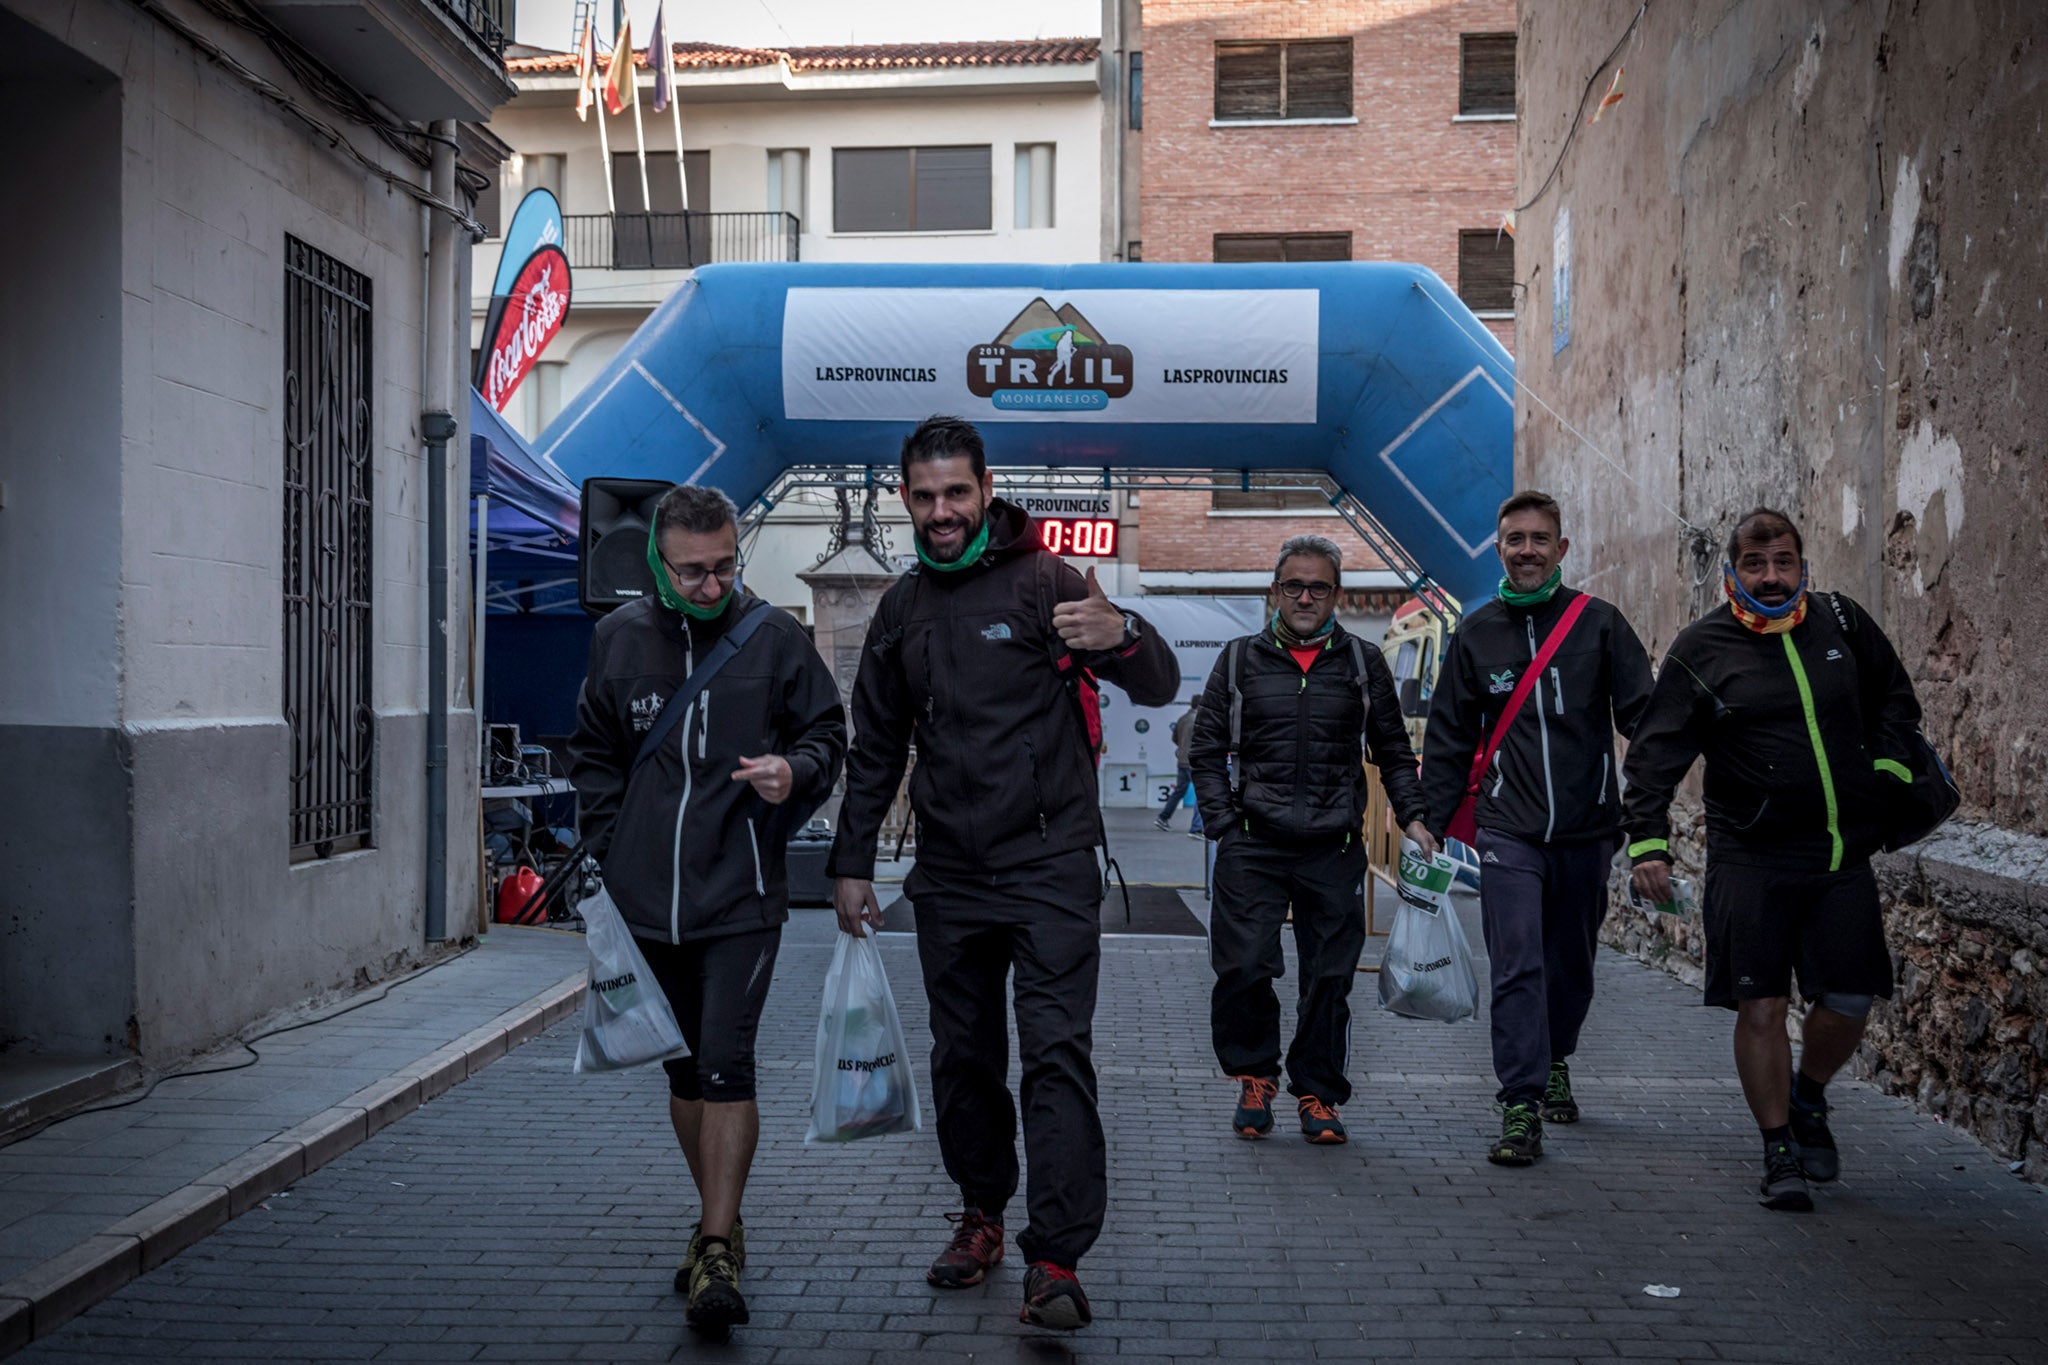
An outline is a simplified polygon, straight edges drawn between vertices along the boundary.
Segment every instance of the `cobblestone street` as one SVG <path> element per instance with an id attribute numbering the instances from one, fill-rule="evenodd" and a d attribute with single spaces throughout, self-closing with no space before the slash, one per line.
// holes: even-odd
<path id="1" fill-rule="evenodd" d="M 1528 1172 L 1489 1167 L 1479 1155 L 1493 1128 L 1485 1028 L 1397 1021 L 1376 1009 L 1373 977 L 1360 976 L 1348 1147 L 1309 1148 L 1284 1117 L 1274 1140 L 1244 1144 L 1226 1130 L 1232 1089 L 1215 1075 L 1206 1044 L 1209 971 L 1200 939 L 1108 939 L 1096 1044 L 1112 1154 L 1107 1232 L 1081 1270 L 1098 1318 L 1092 1330 L 1058 1339 L 1017 1324 L 1022 1265 L 1012 1258 L 980 1289 L 942 1294 L 921 1279 L 954 1204 L 932 1133 L 809 1150 L 802 1145 L 816 1003 L 834 929 L 824 912 L 799 912 L 789 928 L 761 1040 L 764 1138 L 746 1203 L 752 1324 L 717 1348 L 692 1339 L 669 1281 L 696 1214 L 655 1075 L 572 1076 L 575 1024 L 564 1023 L 217 1232 L 23 1353 L 23 1361 L 147 1358 L 818 1361 L 1188 1358 L 2041 1359 L 2048 1351 L 2048 1203 L 1975 1143 L 1855 1082 L 1834 1087 L 1846 1175 L 1808 1216 L 1766 1213 L 1753 1202 L 1757 1140 L 1731 1076 L 1726 1017 L 1663 975 L 1603 949 L 1599 997 L 1575 1071 L 1587 1120 L 1546 1133 L 1547 1159 Z M 920 1054 L 926 1014 L 910 939 L 888 936 L 883 953 Z"/>

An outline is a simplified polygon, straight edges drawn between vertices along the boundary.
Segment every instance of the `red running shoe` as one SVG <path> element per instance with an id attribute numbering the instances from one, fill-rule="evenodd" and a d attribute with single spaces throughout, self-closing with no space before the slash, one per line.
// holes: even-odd
<path id="1" fill-rule="evenodd" d="M 1029 1267 L 1025 1278 L 1024 1299 L 1020 1320 L 1040 1327 L 1062 1330 L 1073 1330 L 1090 1325 L 1093 1314 L 1073 1270 L 1047 1261 L 1035 1261 Z"/>
<path id="2" fill-rule="evenodd" d="M 980 1284 L 988 1271 L 1000 1263 L 1004 1254 L 1004 1229 L 1000 1224 L 987 1220 L 978 1209 L 969 1207 L 960 1213 L 944 1215 L 958 1226 L 949 1244 L 933 1262 L 927 1273 L 928 1284 L 942 1288 L 964 1288 Z"/>

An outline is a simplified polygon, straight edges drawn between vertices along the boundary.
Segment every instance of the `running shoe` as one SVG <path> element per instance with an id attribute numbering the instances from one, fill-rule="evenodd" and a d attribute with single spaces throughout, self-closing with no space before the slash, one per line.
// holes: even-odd
<path id="1" fill-rule="evenodd" d="M 710 1340 L 723 1342 L 733 1327 L 749 1321 L 747 1306 L 737 1286 L 739 1271 L 737 1259 L 728 1247 L 714 1244 L 700 1254 L 690 1279 L 686 1320 L 691 1329 Z"/>
<path id="2" fill-rule="evenodd" d="M 1024 1298 L 1020 1321 L 1042 1327 L 1060 1330 L 1073 1330 L 1088 1326 L 1092 1320 L 1092 1312 L 1073 1269 L 1042 1260 L 1032 1262 L 1027 1271 L 1024 1286 Z"/>
<path id="3" fill-rule="evenodd" d="M 703 1237 L 701 1225 L 693 1235 L 684 1259 L 674 1278 L 675 1292 L 688 1294 L 691 1275 L 701 1256 Z M 744 1271 L 746 1262 L 743 1219 L 736 1217 L 732 1226 L 729 1243 L 739 1270 Z"/>
<path id="4" fill-rule="evenodd" d="M 948 1245 L 933 1262 L 927 1273 L 928 1284 L 942 1288 L 964 1288 L 980 1284 L 988 1271 L 1000 1263 L 1004 1254 L 1004 1230 L 1001 1224 L 986 1220 L 979 1210 L 971 1208 L 944 1216 L 957 1226 Z"/>
<path id="5" fill-rule="evenodd" d="M 1488 1151 L 1487 1158 L 1493 1164 L 1518 1167 L 1531 1165 L 1542 1156 L 1542 1136 L 1543 1118 L 1536 1105 L 1524 1101 L 1503 1106 L 1501 1135 Z"/>
<path id="6" fill-rule="evenodd" d="M 1165 819 L 1161 818 L 1155 818 L 1154 825 L 1157 830 L 1163 833 L 1171 832 L 1171 827 Z"/>
<path id="7" fill-rule="evenodd" d="M 1824 1101 L 1820 1106 L 1805 1106 L 1795 1097 L 1790 1103 L 1789 1120 L 1799 1161 L 1805 1176 L 1811 1182 L 1824 1183 L 1837 1180 L 1840 1170 L 1839 1155 L 1827 1121 L 1828 1108 Z"/>
<path id="8" fill-rule="evenodd" d="M 1546 1123 L 1570 1124 L 1579 1121 L 1581 1111 L 1573 1096 L 1568 1063 L 1561 1061 L 1551 1063 L 1545 1090 L 1539 1110 L 1540 1118 Z"/>
<path id="9" fill-rule="evenodd" d="M 1759 1199 L 1765 1208 L 1783 1211 L 1811 1211 L 1813 1204 L 1807 1180 L 1803 1173 L 1799 1149 L 1791 1143 L 1775 1143 L 1766 1148 L 1764 1173 L 1759 1186 Z"/>
<path id="10" fill-rule="evenodd" d="M 1306 1141 L 1313 1144 L 1328 1145 L 1342 1144 L 1348 1142 L 1348 1136 L 1335 1108 L 1312 1096 L 1304 1096 L 1299 1099 L 1299 1115 L 1302 1133 Z"/>
<path id="11" fill-rule="evenodd" d="M 1232 1127 L 1240 1137 L 1248 1140 L 1260 1138 L 1270 1133 L 1274 1120 L 1272 1102 L 1278 1090 L 1277 1080 L 1250 1076 L 1233 1077 L 1241 1086 L 1241 1094 L 1232 1119 Z"/>

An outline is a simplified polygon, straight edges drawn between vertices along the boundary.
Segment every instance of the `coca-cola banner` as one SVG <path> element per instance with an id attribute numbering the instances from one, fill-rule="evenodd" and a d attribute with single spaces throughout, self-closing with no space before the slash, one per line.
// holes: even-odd
<path id="1" fill-rule="evenodd" d="M 560 330 L 569 310 L 571 287 L 569 263 L 559 246 L 545 245 L 535 250 L 520 269 L 509 291 L 493 301 L 479 358 L 478 388 L 494 409 L 503 411 L 513 392 L 533 367 L 544 348 Z"/>

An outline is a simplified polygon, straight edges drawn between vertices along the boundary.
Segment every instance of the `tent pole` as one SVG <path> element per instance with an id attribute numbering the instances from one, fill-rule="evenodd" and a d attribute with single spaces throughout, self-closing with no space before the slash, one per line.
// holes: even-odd
<path id="1" fill-rule="evenodd" d="M 475 593 L 472 670 L 472 692 L 480 745 L 480 770 L 488 783 L 490 745 L 485 717 L 485 643 L 486 621 L 489 494 L 479 494 L 476 498 L 476 522 L 474 563 Z"/>

